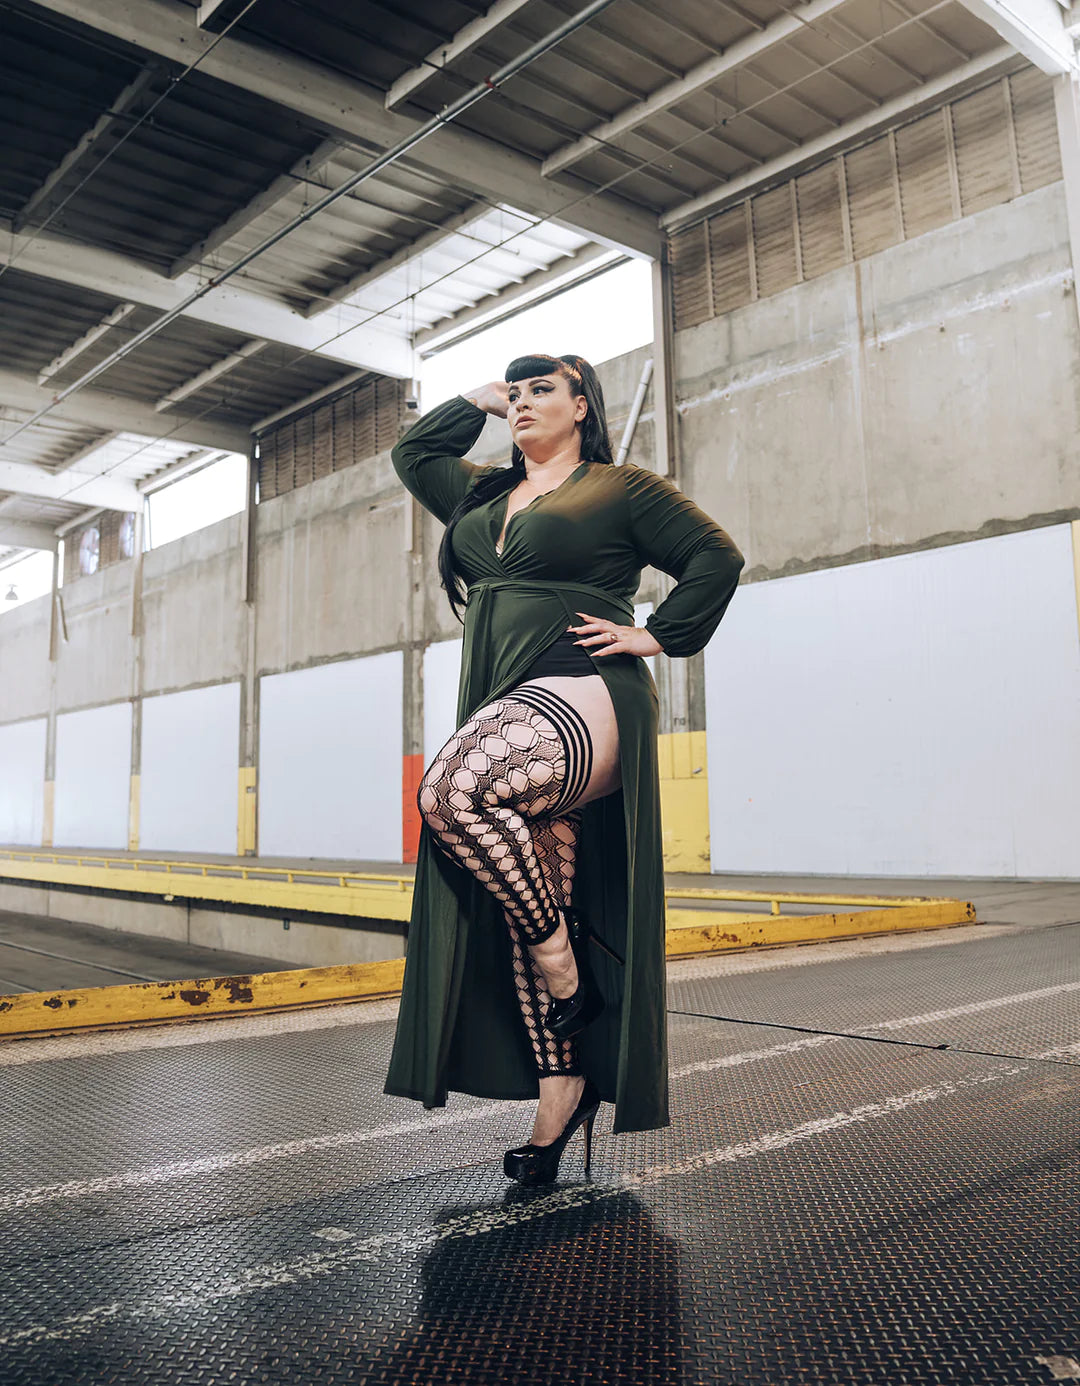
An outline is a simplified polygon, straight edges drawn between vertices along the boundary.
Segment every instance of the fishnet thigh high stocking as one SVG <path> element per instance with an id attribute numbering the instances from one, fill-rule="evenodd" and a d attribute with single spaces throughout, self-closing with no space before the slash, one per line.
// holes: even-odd
<path id="1" fill-rule="evenodd" d="M 515 924 L 507 919 L 512 945 L 514 982 L 522 1015 L 540 1076 L 578 1076 L 582 1073 L 575 1040 L 559 1040 L 543 1027 L 543 1019 L 551 999 L 541 969 L 528 951 Z M 578 837 L 582 815 L 579 809 L 561 817 L 532 821 L 533 838 L 548 885 L 560 909 L 570 908 Z"/>
<path id="2" fill-rule="evenodd" d="M 559 928 L 562 908 L 568 905 L 577 832 L 575 819 L 564 811 L 581 794 L 591 774 L 592 745 L 587 726 L 575 708 L 549 690 L 528 685 L 482 709 L 449 739 L 424 775 L 417 796 L 419 810 L 443 852 L 478 879 L 499 900 L 512 936 L 515 983 L 540 1074 L 579 1073 L 572 1045 L 561 1044 L 543 1030 L 541 1019 L 549 997 L 540 972 L 528 952 L 528 945 L 542 942 Z"/>

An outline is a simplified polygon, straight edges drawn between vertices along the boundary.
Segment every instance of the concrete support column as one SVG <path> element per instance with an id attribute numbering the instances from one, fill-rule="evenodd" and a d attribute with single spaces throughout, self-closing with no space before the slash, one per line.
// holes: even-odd
<path id="1" fill-rule="evenodd" d="M 674 315 L 668 246 L 666 241 L 660 258 L 653 262 L 654 367 L 653 380 L 654 400 L 655 470 L 679 485 L 681 475 L 678 420 L 676 404 L 674 358 Z M 659 659 L 657 684 L 660 701 L 660 733 L 683 732 L 691 730 L 689 660 L 664 658 Z M 657 606 L 674 586 L 674 581 L 662 573 L 656 577 L 656 602 Z"/>
<path id="2" fill-rule="evenodd" d="M 60 552 L 58 544 L 53 556 L 52 587 L 50 614 L 49 655 L 49 687 L 44 774 L 42 835 L 42 846 L 49 847 L 53 846 L 55 790 L 56 700 L 56 684 L 57 666 L 62 640 L 66 635 L 60 586 Z"/>
<path id="3" fill-rule="evenodd" d="M 1056 78 L 1054 82 L 1055 105 L 1065 194 L 1070 245 L 1074 276 L 1073 295 L 1080 327 L 1080 311 L 1076 283 L 1080 268 L 1080 81 L 1067 73 Z"/>
<path id="4" fill-rule="evenodd" d="M 57 661 L 50 661 L 44 776 L 42 843 L 43 847 L 52 847 L 54 839 L 55 778 L 56 768 L 56 715 L 57 693 Z"/>
<path id="5" fill-rule="evenodd" d="M 676 408 L 674 362 L 674 317 L 670 266 L 666 241 L 661 257 L 653 262 L 652 271 L 654 337 L 653 342 L 653 384 L 655 451 L 655 470 L 661 475 L 678 478 L 678 421 Z"/>
<path id="6" fill-rule="evenodd" d="M 242 535 L 241 591 L 243 607 L 244 669 L 240 694 L 240 749 L 238 779 L 237 856 L 257 855 L 258 839 L 257 785 L 258 741 L 257 611 L 257 524 L 258 441 L 252 438 L 248 453 L 246 496 Z"/>
<path id="7" fill-rule="evenodd" d="M 424 768 L 424 705 L 423 658 L 426 645 L 426 605 L 424 587 L 425 548 L 422 510 L 416 499 L 406 492 L 405 497 L 402 612 L 404 661 L 403 676 L 403 742 L 402 799 L 403 861 L 416 861 L 420 829 L 420 823 L 415 797 Z"/>
<path id="8" fill-rule="evenodd" d="M 143 609 L 143 561 L 146 499 L 135 513 L 135 528 L 132 577 L 130 630 L 131 638 L 131 680 L 132 726 L 128 840 L 128 850 L 138 850 L 140 843 L 142 689 L 144 616 Z"/>

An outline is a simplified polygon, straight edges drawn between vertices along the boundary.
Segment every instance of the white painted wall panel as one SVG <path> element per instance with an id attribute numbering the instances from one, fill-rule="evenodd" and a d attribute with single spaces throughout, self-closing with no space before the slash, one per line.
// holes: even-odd
<path id="1" fill-rule="evenodd" d="M 706 652 L 706 692 L 712 867 L 719 871 L 981 876 L 1080 876 L 1080 646 L 1070 529 L 1063 525 L 743 587 Z"/>
<path id="2" fill-rule="evenodd" d="M 237 798 L 240 727 L 240 684 L 231 683 L 144 699 L 142 710 L 140 848 L 154 850 L 235 854 L 237 849 Z"/>
<path id="3" fill-rule="evenodd" d="M 42 841 L 45 763 L 47 719 L 41 718 L 0 727 L 0 842 L 12 845 L 40 846 Z"/>
<path id="4" fill-rule="evenodd" d="M 426 647 L 423 659 L 424 758 L 425 768 L 430 765 L 445 742 L 456 729 L 457 695 L 463 646 L 463 641 L 458 639 L 434 643 Z"/>
<path id="5" fill-rule="evenodd" d="M 262 678 L 260 710 L 259 855 L 402 861 L 403 654 L 392 652 Z"/>
<path id="6" fill-rule="evenodd" d="M 132 706 L 129 701 L 62 715 L 57 717 L 54 829 L 54 845 L 125 849 L 128 845 L 131 758 Z"/>

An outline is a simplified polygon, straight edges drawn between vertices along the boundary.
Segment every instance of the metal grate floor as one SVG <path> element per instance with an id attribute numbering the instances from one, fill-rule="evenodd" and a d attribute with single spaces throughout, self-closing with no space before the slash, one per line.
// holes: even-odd
<path id="1" fill-rule="evenodd" d="M 590 1181 L 572 1144 L 553 1190 L 518 1190 L 501 1176 L 501 1152 L 527 1132 L 527 1108 L 460 1098 L 434 1114 L 380 1093 L 393 1025 L 389 1020 L 302 1032 L 258 1031 L 187 1047 L 146 1048 L 1 1067 L 0 1380 L 7 1386 L 79 1383 L 505 1383 L 865 1383 L 870 1386 L 1052 1382 L 1080 1358 L 1080 925 L 751 972 L 698 961 L 670 969 L 673 1127 L 634 1137 L 601 1136 Z"/>

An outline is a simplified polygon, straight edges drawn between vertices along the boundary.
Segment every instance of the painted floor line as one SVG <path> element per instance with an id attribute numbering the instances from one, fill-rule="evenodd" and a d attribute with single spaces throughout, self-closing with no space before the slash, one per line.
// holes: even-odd
<path id="1" fill-rule="evenodd" d="M 56 1201 L 166 1183 L 178 1179 L 258 1165 L 271 1161 L 298 1157 L 329 1149 L 339 1149 L 464 1123 L 520 1107 L 518 1102 L 503 1102 L 429 1115 L 422 1118 L 373 1128 L 325 1134 L 231 1152 L 156 1165 L 112 1175 L 27 1188 L 0 1195 L 0 1212 L 11 1212 Z M 670 1080 L 766 1061 L 837 1042 L 846 1036 L 814 1035 L 760 1049 L 719 1056 L 672 1069 Z M 867 1027 L 867 1031 L 882 1029 L 896 1029 L 933 1020 L 942 1020 L 1080 989 L 1080 983 L 1066 983 L 917 1016 L 902 1018 Z M 1034 1060 L 1057 1057 L 1059 1053 L 1080 1051 L 1080 1044 L 1067 1051 L 1052 1050 L 1030 1057 Z"/>
<path id="2" fill-rule="evenodd" d="M 520 1104 L 508 1101 L 487 1103 L 483 1106 L 428 1115 L 421 1119 L 389 1124 L 375 1128 L 331 1133 L 211 1156 L 196 1158 L 137 1169 L 114 1175 L 29 1188 L 0 1196 L 0 1212 L 10 1212 L 55 1201 L 97 1195 L 165 1183 L 183 1178 L 227 1171 L 329 1150 L 342 1149 L 374 1141 L 412 1135 L 467 1123 L 480 1117 L 519 1108 Z"/>
<path id="3" fill-rule="evenodd" d="M 909 1091 L 798 1124 L 785 1130 L 765 1133 L 754 1139 L 732 1144 L 616 1178 L 612 1184 L 599 1188 L 589 1185 L 557 1191 L 536 1201 L 472 1210 L 437 1226 L 375 1234 L 339 1247 L 248 1267 L 238 1272 L 195 1283 L 183 1289 L 136 1301 L 112 1301 L 63 1318 L 53 1324 L 37 1323 L 0 1334 L 0 1348 L 11 1348 L 82 1337 L 101 1325 L 118 1321 L 134 1323 L 205 1309 L 216 1303 L 235 1300 L 263 1290 L 295 1285 L 385 1258 L 423 1251 L 454 1236 L 475 1236 L 532 1221 L 554 1212 L 649 1187 L 668 1179 L 682 1177 L 719 1165 L 771 1154 L 849 1127 L 885 1119 L 907 1109 L 940 1101 L 965 1089 L 1006 1080 L 1028 1071 L 1026 1067 L 998 1067 L 973 1075 Z"/>

